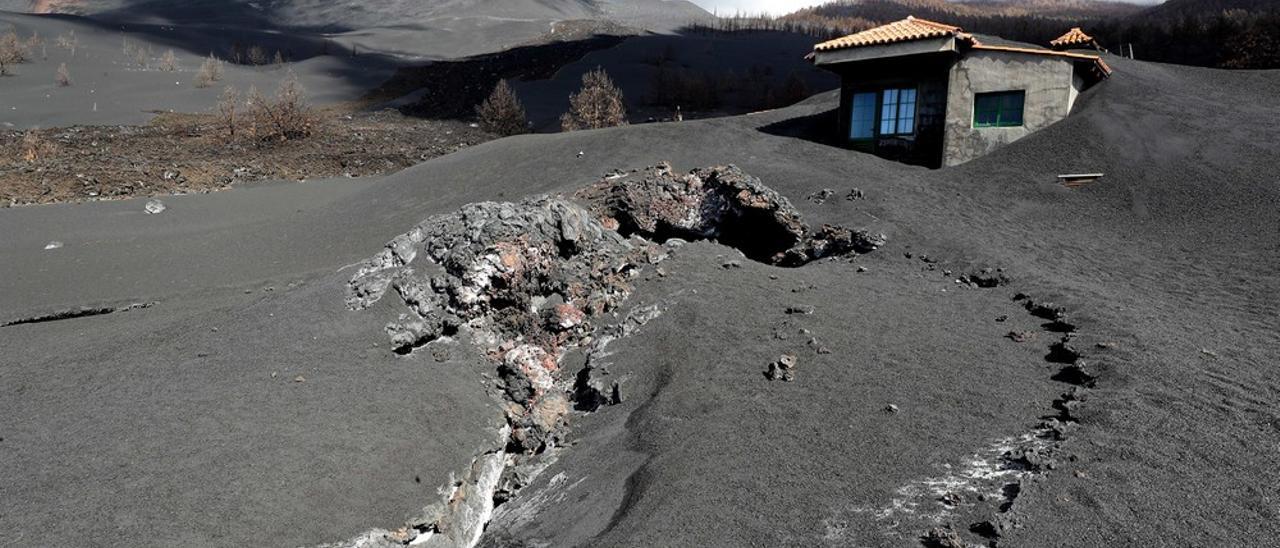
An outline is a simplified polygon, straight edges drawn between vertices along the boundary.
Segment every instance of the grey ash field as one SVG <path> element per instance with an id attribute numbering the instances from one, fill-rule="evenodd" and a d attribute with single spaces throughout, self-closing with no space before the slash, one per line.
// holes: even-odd
<path id="1" fill-rule="evenodd" d="M 1276 538 L 1280 495 L 1280 274 L 1280 192 L 1273 164 L 1280 155 L 1280 73 L 1187 68 L 1107 57 L 1116 75 L 1083 95 L 1071 118 L 982 158 L 942 171 L 906 166 L 816 142 L 837 103 L 829 92 L 790 107 L 742 116 L 497 139 L 379 177 L 251 185 L 211 194 L 165 197 L 163 214 L 144 214 L 145 198 L 0 209 L 0 403 L 0 546 L 396 546 L 413 537 L 427 545 L 538 546 L 962 546 L 1264 545 Z M 751 191 L 813 234 L 824 224 L 885 238 L 877 247 L 779 267 L 735 226 L 705 240 L 592 222 L 554 224 L 552 243 L 576 242 L 564 257 L 596 257 L 581 274 L 551 269 L 538 283 L 588 280 L 611 292 L 612 304 L 544 332 L 483 312 L 437 334 L 419 328 L 406 353 L 385 331 L 413 304 L 461 294 L 446 275 L 419 294 L 404 275 L 381 300 L 351 309 L 352 280 L 375 264 L 430 274 L 433 239 L 396 238 L 442 220 L 477 227 L 473 242 L 510 271 L 534 255 L 506 259 L 492 237 L 514 228 L 484 216 L 453 217 L 477 202 L 524 204 L 534 196 L 556 196 L 590 210 L 581 190 L 665 162 L 676 172 L 731 164 L 778 194 Z M 513 441 L 525 422 L 503 367 L 512 333 L 547 335 L 564 351 L 552 386 L 521 402 L 536 420 L 558 393 L 568 399 L 535 456 Z M 1076 191 L 1057 184 L 1056 174 L 1097 171 L 1107 176 Z M 796 357 L 791 382 L 769 381 L 770 367 L 786 355 Z M 620 240 L 655 254 L 645 258 L 616 255 Z M 485 475 L 502 458 L 501 478 Z"/>

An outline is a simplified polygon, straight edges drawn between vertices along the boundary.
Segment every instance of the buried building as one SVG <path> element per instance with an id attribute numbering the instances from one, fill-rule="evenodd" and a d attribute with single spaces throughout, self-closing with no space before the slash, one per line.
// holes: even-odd
<path id="1" fill-rule="evenodd" d="M 982 40 L 954 26 L 909 17 L 899 21 L 815 45 L 812 59 L 815 65 L 838 74 L 842 79 L 839 115 L 839 140 L 849 147 L 899 161 L 932 167 L 959 165 L 1067 117 L 1080 92 L 1108 77 L 1112 69 L 1095 53 L 1061 51 Z"/>

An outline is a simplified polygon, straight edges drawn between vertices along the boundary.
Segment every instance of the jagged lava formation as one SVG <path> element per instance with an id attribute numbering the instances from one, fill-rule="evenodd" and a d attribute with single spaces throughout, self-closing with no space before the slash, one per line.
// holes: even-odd
<path id="1" fill-rule="evenodd" d="M 405 353 L 461 331 L 498 366 L 514 452 L 536 453 L 555 443 L 555 432 L 572 405 L 572 379 L 562 379 L 559 364 L 566 350 L 591 341 L 599 319 L 614 312 L 633 290 L 629 282 L 645 265 L 656 265 L 685 240 L 714 240 L 739 249 L 751 259 L 783 266 L 797 266 L 825 257 L 869 252 L 884 243 L 883 236 L 830 225 L 811 229 L 788 199 L 734 166 L 705 168 L 681 175 L 665 164 L 640 170 L 613 173 L 571 197 L 534 197 L 518 203 L 485 202 L 468 205 L 456 213 L 434 216 L 391 241 L 381 253 L 362 264 L 349 284 L 348 307 L 365 310 L 393 290 L 406 308 L 385 327 L 397 352 Z"/>

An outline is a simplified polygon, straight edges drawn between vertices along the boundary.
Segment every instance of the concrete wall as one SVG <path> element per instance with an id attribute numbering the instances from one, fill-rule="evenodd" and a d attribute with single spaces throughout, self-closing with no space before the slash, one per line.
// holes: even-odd
<path id="1" fill-rule="evenodd" d="M 948 108 L 944 142 L 944 164 L 950 166 L 964 163 L 1054 123 L 1066 117 L 1079 91 L 1071 60 L 1006 52 L 972 50 L 952 66 L 949 79 Z M 978 93 L 1025 90 L 1024 123 L 1021 127 L 995 128 L 973 128 L 974 95 Z"/>

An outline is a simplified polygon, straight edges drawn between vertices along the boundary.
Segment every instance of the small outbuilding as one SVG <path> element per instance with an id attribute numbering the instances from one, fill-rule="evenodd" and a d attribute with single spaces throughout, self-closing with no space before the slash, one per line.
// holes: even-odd
<path id="1" fill-rule="evenodd" d="M 979 38 L 955 26 L 910 17 L 899 21 L 815 45 L 812 59 L 815 65 L 839 74 L 842 82 L 839 115 L 839 140 L 850 147 L 908 163 L 933 167 L 956 165 L 980 156 L 1067 117 L 1081 92 L 1108 77 L 1112 71 L 1101 57 L 1092 53 L 1060 51 Z"/>

